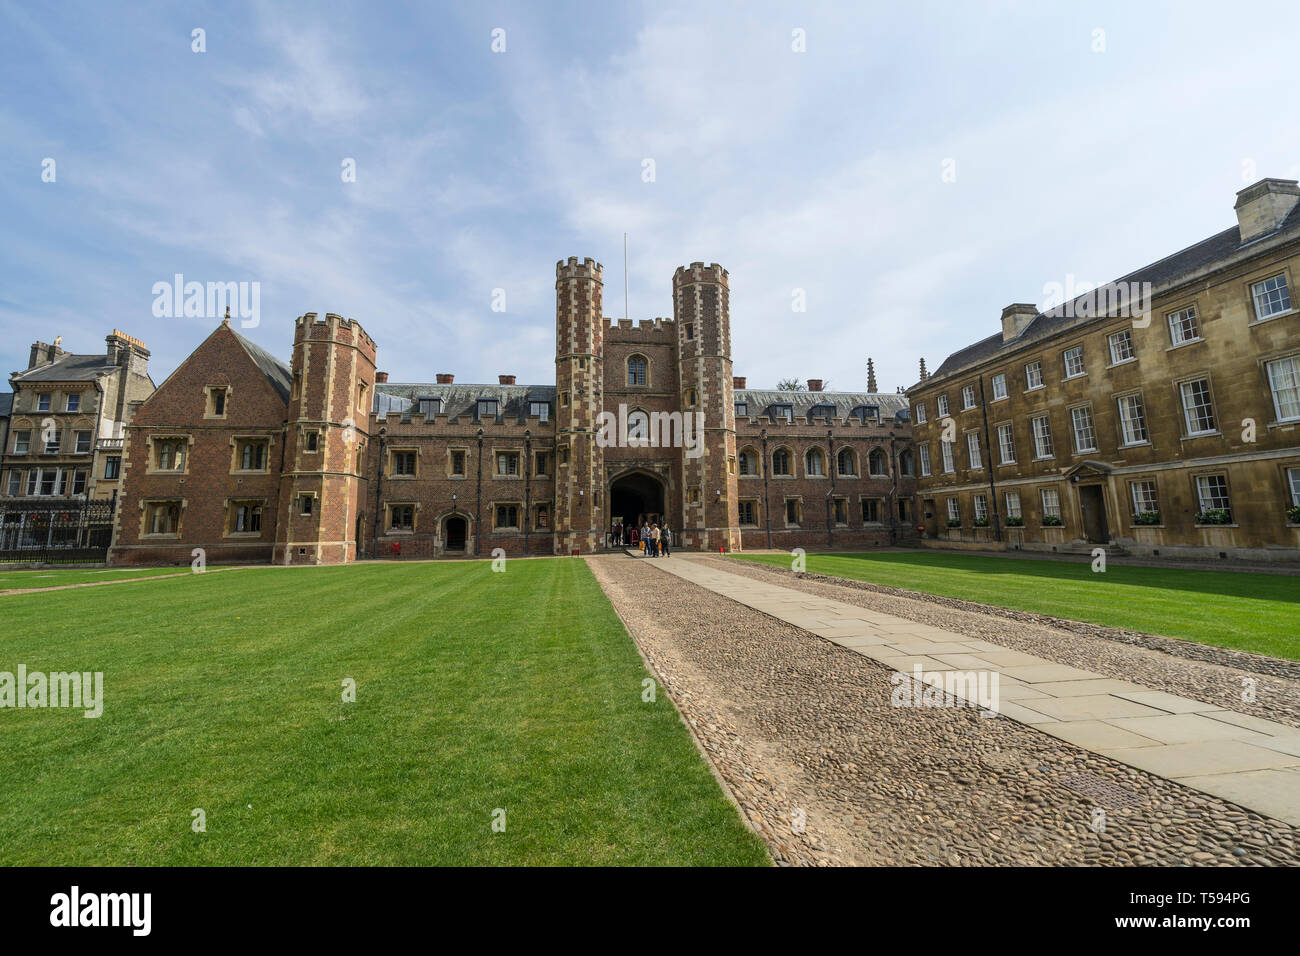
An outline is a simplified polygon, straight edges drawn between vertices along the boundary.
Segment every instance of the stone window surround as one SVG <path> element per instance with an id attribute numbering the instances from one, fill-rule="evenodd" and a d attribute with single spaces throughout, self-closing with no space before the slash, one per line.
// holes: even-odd
<path id="1" fill-rule="evenodd" d="M 524 511 L 523 501 L 508 499 L 499 501 L 493 500 L 489 505 L 493 531 L 523 531 L 522 522 Z M 515 525 L 501 525 L 497 523 L 497 510 L 501 507 L 515 507 Z"/>
<path id="2" fill-rule="evenodd" d="M 211 383 L 204 386 L 204 412 L 203 419 L 208 420 L 227 420 L 231 396 L 233 390 L 231 385 L 226 385 Z M 219 390 L 225 390 L 223 409 L 222 414 L 216 414 L 213 410 L 213 393 Z"/>
<path id="3" fill-rule="evenodd" d="M 1175 377 L 1172 383 L 1176 407 L 1179 412 L 1181 439 L 1184 441 L 1223 436 L 1213 381 L 1210 369 L 1206 368 Z M 1190 434 L 1187 429 L 1187 416 L 1182 393 L 1182 384 L 1205 380 L 1209 392 L 1210 410 L 1215 422 L 1215 430 Z M 1270 391 L 1269 396 L 1271 402 L 1272 396 Z"/>
<path id="4" fill-rule="evenodd" d="M 738 474 L 739 479 L 745 480 L 761 478 L 763 475 L 763 466 L 762 457 L 758 450 L 753 445 L 745 445 L 739 451 L 737 457 L 737 462 L 741 456 L 749 454 L 753 469 L 749 474 Z"/>
<path id="5" fill-rule="evenodd" d="M 273 437 L 269 435 L 250 434 L 232 435 L 229 441 L 232 449 L 231 474 L 247 475 L 252 474 L 266 474 L 270 473 L 271 454 L 273 446 Z M 262 468 L 254 468 L 246 469 L 242 468 L 244 444 L 262 442 L 265 446 L 265 451 Z"/>
<path id="6" fill-rule="evenodd" d="M 319 517 L 319 508 L 316 503 L 320 498 L 319 492 L 315 491 L 297 491 L 294 497 L 291 507 L 293 515 L 300 518 L 306 517 L 315 519 Z M 310 499 L 313 501 L 311 514 L 303 514 L 301 504 L 303 499 Z"/>
<path id="7" fill-rule="evenodd" d="M 803 495 L 790 495 L 783 498 L 783 515 L 784 527 L 789 528 L 798 528 L 802 526 L 803 517 L 802 513 Z M 789 506 L 791 502 L 795 503 L 795 515 L 796 519 L 792 524 L 789 520 Z"/>
<path id="8" fill-rule="evenodd" d="M 1085 343 L 1080 340 L 1066 345 L 1060 349 L 1062 365 L 1062 381 L 1072 381 L 1084 378 L 1088 376 L 1085 354 Z M 1068 370 L 1066 355 L 1075 349 L 1079 349 L 1079 359 L 1083 370 L 1072 374 Z"/>
<path id="9" fill-rule="evenodd" d="M 1270 429 L 1281 427 L 1290 427 L 1300 422 L 1300 418 L 1279 419 L 1276 400 L 1273 391 L 1268 368 L 1271 363 L 1290 358 L 1300 365 L 1300 351 L 1291 344 L 1282 350 L 1264 355 L 1257 355 L 1256 359 L 1264 390 L 1268 400 L 1271 415 L 1266 427 Z"/>
<path id="10" fill-rule="evenodd" d="M 490 451 L 491 472 L 490 477 L 494 480 L 523 481 L 526 464 L 523 459 L 523 451 L 522 447 L 506 446 L 493 446 Z M 498 454 L 512 454 L 517 458 L 515 474 L 503 473 L 499 471 Z"/>
<path id="11" fill-rule="evenodd" d="M 190 471 L 191 453 L 194 442 L 194 436 L 181 433 L 168 433 L 149 434 L 146 438 L 146 474 L 171 475 L 188 475 Z M 181 440 L 185 441 L 184 464 L 183 469 L 161 469 L 156 466 L 157 460 L 155 443 L 175 442 Z"/>
<path id="12" fill-rule="evenodd" d="M 1253 326 L 1296 314 L 1300 307 L 1297 303 L 1296 287 L 1293 281 L 1289 263 L 1279 266 L 1271 266 L 1254 274 L 1245 280 L 1243 285 L 1249 319 L 1248 326 Z M 1257 315 L 1252 286 L 1280 275 L 1284 277 L 1291 300 L 1291 308 L 1287 311 L 1276 313 L 1265 318 L 1261 318 Z"/>
<path id="13" fill-rule="evenodd" d="M 184 516 L 189 500 L 183 497 L 178 498 L 170 497 L 148 497 L 140 499 L 138 507 L 141 513 L 140 539 L 158 540 L 160 539 L 179 540 L 182 533 Z M 154 506 L 174 503 L 179 505 L 175 532 L 152 532 L 148 530 Z"/>
<path id="14" fill-rule="evenodd" d="M 653 370 L 654 366 L 650 357 L 642 352 L 633 352 L 628 355 L 623 363 L 623 379 L 620 388 L 650 389 L 654 380 Z M 631 383 L 631 364 L 634 359 L 640 359 L 644 364 L 644 382 L 636 384 Z"/>
<path id="15" fill-rule="evenodd" d="M 414 535 L 418 526 L 418 517 L 422 506 L 419 501 L 396 500 L 384 502 L 385 512 L 384 516 L 385 528 L 384 535 Z M 411 528 L 394 528 L 392 521 L 392 511 L 393 507 L 412 507 L 412 513 Z"/>
<path id="16" fill-rule="evenodd" d="M 834 495 L 831 502 L 833 522 L 835 527 L 849 527 L 849 509 L 850 497 L 846 495 Z M 839 520 L 838 509 L 841 504 L 843 508 L 844 520 Z"/>
<path id="17" fill-rule="evenodd" d="M 223 510 L 226 514 L 223 523 L 222 537 L 226 538 L 257 539 L 263 538 L 266 527 L 267 501 L 265 497 L 258 498 L 228 497 L 223 500 Z M 262 510 L 262 528 L 256 531 L 235 531 L 234 527 L 237 516 L 237 508 L 242 505 L 260 506 Z"/>
<path id="18" fill-rule="evenodd" d="M 407 445 L 400 444 L 388 446 L 385 464 L 385 478 L 396 481 L 416 480 L 420 477 L 422 461 L 422 448 L 418 445 Z M 398 454 L 411 454 L 415 456 L 413 474 L 396 474 L 396 456 Z"/>
<path id="19" fill-rule="evenodd" d="M 755 528 L 760 527 L 760 508 L 762 499 L 755 497 L 738 497 L 737 521 L 740 528 Z M 752 506 L 754 521 L 749 523 L 743 522 L 740 517 L 741 511 L 739 504 L 747 503 Z"/>
<path id="20" fill-rule="evenodd" d="M 1236 507 L 1233 503 L 1234 499 L 1231 469 L 1226 467 L 1203 467 L 1186 470 L 1186 477 L 1191 489 L 1191 500 L 1197 510 L 1192 516 L 1194 528 L 1238 528 L 1236 512 Z M 1202 510 L 1198 479 L 1213 476 L 1222 476 L 1231 520 L 1227 525 L 1207 525 L 1196 522 L 1196 515 Z"/>
<path id="21" fill-rule="evenodd" d="M 868 521 L 864 518 L 862 522 L 863 526 L 876 526 L 884 524 L 884 516 L 886 512 L 885 506 L 885 500 L 883 496 L 866 494 L 859 496 L 859 514 L 863 514 L 862 504 L 866 502 L 873 500 L 877 502 L 877 517 L 875 521 Z"/>
<path id="22" fill-rule="evenodd" d="M 1115 408 L 1115 425 L 1117 445 L 1118 449 L 1141 447 L 1153 447 L 1151 439 L 1151 430 L 1147 406 L 1142 394 L 1141 387 L 1127 389 L 1120 392 L 1113 392 L 1110 396 Z M 1124 399 L 1137 395 L 1141 403 L 1143 415 L 1143 423 L 1146 434 L 1146 438 L 1140 441 L 1129 443 L 1125 442 L 1123 418 L 1119 403 Z M 1181 401 L 1178 406 L 1181 410 Z"/>
<path id="23" fill-rule="evenodd" d="M 468 465 L 470 450 L 467 446 L 451 446 L 446 449 L 446 477 L 451 480 L 463 481 L 468 479 Z M 462 462 L 464 470 L 459 474 L 454 471 L 454 452 L 462 453 Z"/>

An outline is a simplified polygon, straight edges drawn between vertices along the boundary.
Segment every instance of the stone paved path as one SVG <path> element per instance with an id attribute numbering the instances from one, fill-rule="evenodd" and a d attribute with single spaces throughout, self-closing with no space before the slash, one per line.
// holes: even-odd
<path id="1" fill-rule="evenodd" d="M 660 569 L 911 675 L 917 663 L 926 674 L 950 671 L 990 671 L 999 674 L 999 714 L 1086 749 L 1300 827 L 1300 735 L 1295 728 L 1065 665 L 913 621 L 718 570 L 685 553 L 654 561 Z"/>

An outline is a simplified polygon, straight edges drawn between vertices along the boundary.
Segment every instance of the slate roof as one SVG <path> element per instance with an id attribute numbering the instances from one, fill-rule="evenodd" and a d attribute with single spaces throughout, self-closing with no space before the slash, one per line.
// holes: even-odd
<path id="1" fill-rule="evenodd" d="M 847 392 L 825 391 L 819 392 L 742 389 L 734 391 L 734 401 L 748 403 L 748 416 L 763 416 L 772 414 L 772 406 L 790 404 L 795 422 L 807 421 L 809 412 L 816 406 L 834 405 L 834 418 L 845 418 L 857 408 L 865 406 L 876 406 L 882 423 L 892 417 L 897 421 L 907 421 L 910 415 L 908 396 L 894 393 Z M 825 413 L 818 411 L 819 418 Z"/>
<path id="2" fill-rule="evenodd" d="M 4 393 L 0 393 L 0 418 L 9 417 L 11 413 L 14 395 L 11 391 Z"/>
<path id="3" fill-rule="evenodd" d="M 101 376 L 112 372 L 119 367 L 109 364 L 105 354 L 94 355 L 74 354 L 68 353 L 53 363 L 19 373 L 14 380 L 24 382 L 53 382 L 92 381 Z"/>
<path id="4" fill-rule="evenodd" d="M 231 332 L 269 382 L 278 395 L 287 403 L 289 399 L 292 378 L 291 369 L 264 349 L 232 330 Z"/>
<path id="5" fill-rule="evenodd" d="M 1113 284 L 1128 283 L 1150 283 L 1155 290 L 1224 260 L 1246 247 L 1242 247 L 1239 225 L 1233 227 L 1115 280 Z M 935 378 L 981 363 L 1004 349 L 1010 350 L 1034 341 L 1048 338 L 1067 328 L 1089 323 L 1071 314 L 1074 310 L 1058 308 L 1048 313 L 1040 313 L 1014 338 L 1004 343 L 999 332 L 949 355 L 930 377 Z M 1278 229 L 1268 235 L 1273 236 L 1292 230 L 1300 230 L 1300 204 L 1297 204 Z M 1092 321 L 1103 322 L 1109 320 L 1104 316 L 1098 316 Z"/>
<path id="6" fill-rule="evenodd" d="M 416 402 L 422 398 L 438 398 L 442 400 L 442 412 L 450 416 L 463 416 L 475 418 L 478 399 L 496 399 L 499 404 L 498 412 L 502 417 L 527 418 L 530 402 L 548 402 L 553 416 L 556 390 L 554 385 L 455 384 L 449 385 L 418 383 L 384 383 L 376 385 L 375 410 L 382 418 L 388 411 L 402 411 L 404 420 L 409 420 L 413 412 L 417 411 Z"/>

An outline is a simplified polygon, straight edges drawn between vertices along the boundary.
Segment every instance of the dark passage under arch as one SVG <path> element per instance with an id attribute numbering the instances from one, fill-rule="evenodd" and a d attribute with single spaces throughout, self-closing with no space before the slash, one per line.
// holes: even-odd
<path id="1" fill-rule="evenodd" d="M 664 486 L 659 480 L 645 473 L 635 472 L 613 481 L 610 490 L 610 514 L 613 519 L 622 518 L 626 528 L 640 527 L 641 521 L 654 521 L 662 523 L 664 512 Z"/>

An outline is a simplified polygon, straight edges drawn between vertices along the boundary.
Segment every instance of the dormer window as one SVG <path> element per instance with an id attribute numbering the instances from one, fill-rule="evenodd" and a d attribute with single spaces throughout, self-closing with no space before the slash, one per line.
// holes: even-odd
<path id="1" fill-rule="evenodd" d="M 433 418 L 442 412 L 442 399 L 435 397 L 426 397 L 418 399 L 418 413 L 427 418 Z"/>
<path id="2" fill-rule="evenodd" d="M 530 402 L 530 416 L 538 418 L 539 422 L 546 423 L 549 419 L 550 404 L 547 402 Z"/>
<path id="3" fill-rule="evenodd" d="M 775 419 L 782 420 L 788 423 L 793 423 L 793 406 L 790 404 L 773 405 L 773 414 Z"/>
<path id="4" fill-rule="evenodd" d="M 499 402 L 495 399 L 479 399 L 477 405 L 478 419 L 491 418 L 495 418 L 498 414 Z"/>
<path id="5" fill-rule="evenodd" d="M 747 402 L 734 402 L 734 413 L 737 418 L 746 417 L 748 414 L 748 409 Z"/>

